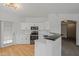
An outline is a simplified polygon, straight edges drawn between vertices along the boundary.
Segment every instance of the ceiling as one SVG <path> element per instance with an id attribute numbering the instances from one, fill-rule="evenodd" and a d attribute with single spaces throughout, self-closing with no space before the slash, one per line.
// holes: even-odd
<path id="1" fill-rule="evenodd" d="M 46 17 L 49 15 L 47 14 L 54 13 L 79 13 L 79 4 L 77 3 L 68 3 L 70 4 L 66 3 L 26 3 L 18 4 L 22 7 L 17 10 L 13 10 L 9 8 L 5 7 L 4 7 L 2 3 L 0 3 L 0 17 L 3 18 L 12 18 L 13 16 L 14 20 L 16 18 L 20 19 L 28 17 Z"/>

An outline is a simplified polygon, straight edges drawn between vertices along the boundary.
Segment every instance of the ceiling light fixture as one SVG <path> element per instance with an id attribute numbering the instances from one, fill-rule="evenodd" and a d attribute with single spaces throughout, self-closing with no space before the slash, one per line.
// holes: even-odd
<path id="1" fill-rule="evenodd" d="M 20 6 L 18 4 L 14 3 L 5 3 L 4 6 L 15 9 L 18 9 Z"/>

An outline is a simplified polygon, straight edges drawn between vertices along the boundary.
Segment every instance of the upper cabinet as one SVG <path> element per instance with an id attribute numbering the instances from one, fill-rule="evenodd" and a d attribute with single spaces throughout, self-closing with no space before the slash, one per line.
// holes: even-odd
<path id="1" fill-rule="evenodd" d="M 38 26 L 39 28 L 39 30 L 48 30 L 49 28 L 49 22 L 46 22 L 42 23 L 21 23 L 21 30 L 32 30 L 30 29 L 31 27 L 32 26 Z"/>

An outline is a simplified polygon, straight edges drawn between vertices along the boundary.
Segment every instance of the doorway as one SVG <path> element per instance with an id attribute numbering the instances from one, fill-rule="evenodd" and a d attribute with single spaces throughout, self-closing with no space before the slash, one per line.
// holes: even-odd
<path id="1" fill-rule="evenodd" d="M 65 39 L 73 42 L 76 43 L 76 21 L 66 20 L 67 21 L 62 21 L 61 24 L 61 29 L 62 39 Z"/>
<path id="2" fill-rule="evenodd" d="M 61 27 L 62 41 L 62 56 L 75 56 L 79 55 L 79 50 L 78 52 L 79 48 L 79 47 L 76 46 L 76 21 L 66 20 L 65 21 L 61 21 Z"/>

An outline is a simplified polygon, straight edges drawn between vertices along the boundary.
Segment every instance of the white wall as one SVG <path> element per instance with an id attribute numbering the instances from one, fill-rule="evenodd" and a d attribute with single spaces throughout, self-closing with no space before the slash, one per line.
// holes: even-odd
<path id="1" fill-rule="evenodd" d="M 50 27 L 50 31 L 53 32 L 57 33 L 61 33 L 61 22 L 59 18 L 58 14 L 49 14 L 48 19 L 49 19 Z"/>
<path id="2" fill-rule="evenodd" d="M 48 20 L 47 17 L 26 17 L 26 19 L 24 19 L 24 22 L 31 23 L 42 23 Z"/>
<path id="3" fill-rule="evenodd" d="M 0 31 L 0 48 L 1 46 L 1 29 Z M 0 22 L 0 30 L 1 28 L 1 20 Z"/>
<path id="4" fill-rule="evenodd" d="M 76 31 L 76 45 L 78 45 L 79 47 L 79 21 L 77 21 L 76 28 L 77 26 Z"/>
<path id="5" fill-rule="evenodd" d="M 60 25 L 62 26 L 61 29 L 61 34 L 63 34 L 63 37 L 66 38 L 67 38 L 67 25 L 65 24 Z"/>

